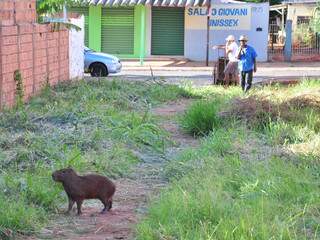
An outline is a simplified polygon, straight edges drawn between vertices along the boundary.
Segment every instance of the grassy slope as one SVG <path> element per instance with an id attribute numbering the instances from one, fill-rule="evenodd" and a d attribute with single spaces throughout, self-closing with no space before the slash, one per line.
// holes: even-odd
<path id="1" fill-rule="evenodd" d="M 70 166 L 81 172 L 94 171 L 116 178 L 127 174 L 139 160 L 134 154 L 132 150 L 143 151 L 146 147 L 156 151 L 162 151 L 167 144 L 167 136 L 157 125 L 156 120 L 149 114 L 149 110 L 152 105 L 189 95 L 183 89 L 173 86 L 150 85 L 143 83 L 132 83 L 124 82 L 118 81 L 97 81 L 60 85 L 53 89 L 46 88 L 41 95 L 32 99 L 30 103 L 23 108 L 3 111 L 0 115 L 0 239 L 8 229 L 28 233 L 38 228 L 47 218 L 48 214 L 55 212 L 59 206 L 59 202 L 65 202 L 65 196 L 59 184 L 53 184 L 51 174 L 55 169 Z"/>
<path id="2" fill-rule="evenodd" d="M 222 120 L 217 124 L 213 124 L 214 130 L 202 140 L 201 146 L 195 151 L 187 150 L 167 165 L 167 174 L 171 179 L 171 184 L 160 196 L 151 203 L 149 215 L 138 227 L 138 239 L 246 239 L 255 239 L 259 240 L 268 239 L 319 239 L 320 229 L 320 193 L 319 189 L 320 175 L 319 153 L 320 143 L 319 129 L 320 113 L 318 104 L 303 103 L 302 99 L 305 94 L 313 96 L 314 102 L 320 98 L 320 86 L 319 81 L 303 83 L 295 87 L 285 88 L 274 86 L 251 92 L 258 99 L 267 98 L 270 106 L 282 104 L 290 101 L 290 105 L 283 109 L 278 118 L 270 118 L 269 114 L 261 114 L 261 109 L 256 112 L 257 116 L 253 117 L 255 122 L 244 123 L 244 119 L 235 121 L 236 116 Z M 228 100 L 240 94 L 236 89 L 223 90 L 218 88 L 212 88 L 213 95 L 208 88 L 204 96 L 212 100 L 206 101 L 209 107 L 216 101 L 216 108 L 225 110 L 226 106 L 233 107 Z M 206 108 L 195 104 L 187 112 L 181 121 L 184 128 L 189 132 L 194 133 L 194 124 L 208 118 L 205 113 L 194 115 L 193 113 Z M 300 99 L 296 103 L 291 99 Z M 198 133 L 202 133 L 207 129 L 203 129 Z"/>

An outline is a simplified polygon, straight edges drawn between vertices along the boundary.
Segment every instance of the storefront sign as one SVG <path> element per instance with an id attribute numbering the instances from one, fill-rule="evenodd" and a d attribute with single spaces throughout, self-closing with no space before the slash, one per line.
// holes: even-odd
<path id="1" fill-rule="evenodd" d="M 240 5 L 220 4 L 218 5 L 214 5 L 208 12 L 208 8 L 198 7 L 188 8 L 186 11 L 186 16 L 190 17 L 189 21 L 192 27 L 190 28 L 196 28 L 201 29 L 206 27 L 206 22 L 204 19 L 209 15 L 210 19 L 209 20 L 209 25 L 211 29 L 220 30 L 250 30 L 251 24 L 251 7 L 244 5 Z M 203 25 L 205 21 L 205 26 L 198 26 L 199 24 Z"/>

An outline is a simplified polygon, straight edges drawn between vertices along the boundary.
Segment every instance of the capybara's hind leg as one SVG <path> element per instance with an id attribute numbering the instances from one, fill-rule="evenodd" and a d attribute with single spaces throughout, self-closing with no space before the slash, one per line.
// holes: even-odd
<path id="1" fill-rule="evenodd" d="M 108 209 L 109 211 L 112 207 L 112 200 L 113 199 L 109 200 L 109 205 Z"/>

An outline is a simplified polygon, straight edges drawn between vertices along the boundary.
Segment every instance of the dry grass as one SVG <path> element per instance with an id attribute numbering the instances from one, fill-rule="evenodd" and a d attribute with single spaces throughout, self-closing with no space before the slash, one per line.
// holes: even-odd
<path id="1" fill-rule="evenodd" d="M 220 116 L 224 118 L 233 118 L 238 119 L 244 121 L 250 125 L 248 126 L 262 127 L 267 125 L 270 121 L 274 121 L 280 119 L 288 121 L 297 120 L 299 117 L 299 120 L 303 121 L 304 116 L 297 114 L 297 112 L 308 108 L 314 110 L 312 111 L 320 112 L 320 94 L 314 93 L 310 93 L 306 94 L 301 94 L 296 96 L 288 97 L 286 101 L 275 101 L 276 97 L 270 95 L 266 96 L 256 95 L 252 95 L 245 98 L 236 98 L 232 101 L 230 105 L 231 107 L 228 109 L 219 113 Z"/>

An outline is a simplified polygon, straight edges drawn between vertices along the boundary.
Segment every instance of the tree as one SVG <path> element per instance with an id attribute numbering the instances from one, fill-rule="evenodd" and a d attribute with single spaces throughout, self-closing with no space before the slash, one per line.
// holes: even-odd
<path id="1" fill-rule="evenodd" d="M 62 12 L 65 4 L 67 7 L 73 5 L 77 5 L 86 4 L 87 0 L 37 0 L 36 3 L 37 9 L 37 13 L 39 18 L 42 19 L 43 16 L 52 15 Z"/>
<path id="2" fill-rule="evenodd" d="M 317 4 L 317 6 L 314 11 L 313 16 L 312 22 L 312 26 L 315 32 L 320 33 L 320 0 L 319 0 Z"/>

